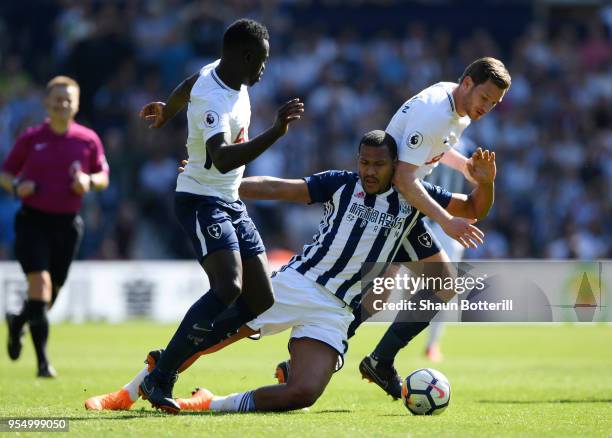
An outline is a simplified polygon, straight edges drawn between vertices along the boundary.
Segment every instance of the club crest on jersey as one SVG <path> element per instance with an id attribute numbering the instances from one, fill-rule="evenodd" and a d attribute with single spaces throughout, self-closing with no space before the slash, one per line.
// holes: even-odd
<path id="1" fill-rule="evenodd" d="M 407 146 L 412 149 L 416 149 L 421 146 L 421 145 L 423 141 L 423 136 L 420 132 L 416 131 L 413 131 L 408 137 L 406 143 Z"/>
<path id="2" fill-rule="evenodd" d="M 207 231 L 211 237 L 215 239 L 219 239 L 221 236 L 221 226 L 218 224 L 212 224 L 207 227 Z"/>
<path id="3" fill-rule="evenodd" d="M 402 200 L 401 202 L 400 200 L 400 212 L 407 215 L 411 213 L 412 207 Z"/>
<path id="4" fill-rule="evenodd" d="M 424 247 L 431 248 L 432 246 L 432 239 L 429 233 L 427 232 L 424 233 L 418 236 L 418 240 Z"/>
<path id="5" fill-rule="evenodd" d="M 219 117 L 217 113 L 215 111 L 209 110 L 204 115 L 204 120 L 208 128 L 214 128 L 218 125 L 219 121 Z"/>
<path id="6" fill-rule="evenodd" d="M 365 193 L 362 191 L 361 191 L 357 193 L 353 196 L 360 199 L 364 199 L 365 197 Z"/>

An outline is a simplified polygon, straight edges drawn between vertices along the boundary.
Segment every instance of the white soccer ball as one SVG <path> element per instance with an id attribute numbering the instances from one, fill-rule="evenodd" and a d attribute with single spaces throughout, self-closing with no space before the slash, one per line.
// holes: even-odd
<path id="1" fill-rule="evenodd" d="M 402 387 L 402 401 L 407 409 L 414 415 L 437 415 L 443 412 L 449 404 L 451 387 L 448 379 L 440 372 L 436 370 L 428 368 L 424 368 L 413 372 L 405 378 Z"/>

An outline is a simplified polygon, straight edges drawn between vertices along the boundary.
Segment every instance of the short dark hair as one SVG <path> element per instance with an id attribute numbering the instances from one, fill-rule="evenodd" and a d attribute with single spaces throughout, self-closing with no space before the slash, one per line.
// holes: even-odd
<path id="1" fill-rule="evenodd" d="M 77 81 L 67 76 L 60 75 L 54 77 L 47 83 L 46 88 L 46 92 L 48 96 L 52 89 L 57 86 L 74 87 L 76 88 L 78 94 L 80 94 L 80 87 Z"/>
<path id="2" fill-rule="evenodd" d="M 374 147 L 382 147 L 384 146 L 388 148 L 391 158 L 395 160 L 397 157 L 397 145 L 393 137 L 384 131 L 380 130 L 375 130 L 367 132 L 361 139 L 359 146 L 359 153 L 361 150 L 361 146 L 364 145 Z"/>
<path id="3" fill-rule="evenodd" d="M 229 26 L 224 33 L 223 42 L 223 46 L 224 50 L 228 48 L 233 48 L 255 43 L 259 43 L 260 41 L 269 39 L 269 34 L 267 29 L 263 24 L 251 19 L 244 19 L 244 18 L 236 21 Z"/>
<path id="4" fill-rule="evenodd" d="M 484 57 L 476 60 L 467 66 L 465 70 L 459 79 L 460 84 L 466 76 L 470 76 L 472 79 L 475 85 L 479 85 L 489 80 L 490 80 L 498 87 L 503 90 L 508 89 L 511 84 L 511 76 L 503 63 L 498 59 L 490 57 Z"/>

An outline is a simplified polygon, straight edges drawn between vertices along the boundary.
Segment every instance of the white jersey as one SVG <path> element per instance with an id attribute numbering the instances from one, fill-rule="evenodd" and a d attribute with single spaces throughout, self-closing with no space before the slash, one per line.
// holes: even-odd
<path id="1" fill-rule="evenodd" d="M 210 156 L 207 152 L 206 143 L 212 136 L 221 133 L 228 133 L 234 144 L 248 141 L 248 131 L 251 113 L 249 96 L 246 86 L 242 85 L 240 91 L 232 89 L 221 81 L 215 71 L 215 67 L 219 64 L 218 60 L 201 68 L 200 76 L 192 88 L 187 114 L 188 124 L 188 136 L 186 145 L 188 152 L 189 163 L 185 167 L 185 171 L 178 176 L 176 191 L 218 197 L 227 202 L 235 202 L 238 198 L 238 190 L 244 171 L 244 165 L 223 174 L 215 167 Z"/>
<path id="2" fill-rule="evenodd" d="M 457 114 L 452 92 L 459 85 L 449 82 L 439 82 L 425 89 L 404 103 L 400 109 L 396 112 L 385 131 L 394 138 L 397 144 L 399 159 L 404 162 L 419 166 L 416 176 L 422 178 L 429 174 L 448 150 L 455 146 L 466 127 L 470 125 L 470 119 L 467 115 L 462 117 Z"/>

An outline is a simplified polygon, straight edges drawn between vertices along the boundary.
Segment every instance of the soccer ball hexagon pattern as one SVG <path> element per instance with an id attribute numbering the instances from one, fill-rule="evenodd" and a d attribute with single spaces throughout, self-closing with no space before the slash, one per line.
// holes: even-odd
<path id="1" fill-rule="evenodd" d="M 405 378 L 402 387 L 402 401 L 407 409 L 414 415 L 436 415 L 442 413 L 449 404 L 451 391 L 450 384 L 447 378 L 440 372 L 433 369 L 426 368 L 416 370 Z"/>

